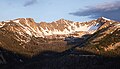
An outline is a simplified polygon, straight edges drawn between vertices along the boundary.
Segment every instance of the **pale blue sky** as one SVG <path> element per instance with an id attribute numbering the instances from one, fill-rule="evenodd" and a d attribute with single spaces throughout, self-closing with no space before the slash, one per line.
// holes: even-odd
<path id="1" fill-rule="evenodd" d="M 117 1 L 119 0 L 0 0 L 0 21 L 12 19 L 21 18 L 35 18 L 33 19 L 37 22 L 44 21 L 49 22 L 60 19 L 61 18 L 68 19 L 66 20 L 79 21 L 88 21 L 92 19 L 91 17 L 91 19 L 86 16 L 78 16 L 70 15 L 69 13 L 75 12 L 79 10 L 81 10 L 81 11 L 87 8 L 87 7 L 94 6 L 107 3 Z"/>

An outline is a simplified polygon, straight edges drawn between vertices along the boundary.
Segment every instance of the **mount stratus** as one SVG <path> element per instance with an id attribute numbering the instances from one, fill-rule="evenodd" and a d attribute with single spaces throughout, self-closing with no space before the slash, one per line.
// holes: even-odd
<path id="1" fill-rule="evenodd" d="M 112 20 L 102 17 L 98 18 L 98 19 L 86 22 L 75 22 L 67 20 L 62 19 L 49 23 L 43 22 L 37 23 L 31 18 L 20 18 L 12 20 L 4 21 L 0 22 L 0 48 L 3 49 L 17 53 L 29 56 L 32 56 L 38 54 L 39 52 L 46 51 L 51 51 L 62 52 L 68 49 L 69 47 L 65 46 L 67 45 L 65 41 L 58 40 L 53 40 L 53 43 L 51 39 L 57 38 L 56 39 L 62 38 L 63 39 L 67 37 L 72 36 L 76 38 L 81 38 L 83 37 L 82 41 L 77 41 L 77 45 L 78 44 L 81 46 L 85 46 L 82 48 L 80 47 L 80 50 L 89 51 L 95 53 L 96 53 L 99 51 L 105 53 L 101 50 L 109 51 L 114 50 L 115 53 L 119 51 L 120 41 L 120 23 L 116 21 Z M 87 35 L 88 35 L 87 39 L 82 36 Z M 79 50 L 79 45 L 78 47 L 75 48 Z M 3 53 L 5 53 L 6 54 L 4 50 Z M 70 42 L 72 39 L 71 37 Z M 116 54 L 119 55 L 119 54 L 120 53 Z M 74 42 L 73 44 L 75 45 Z M 115 50 L 118 49 L 117 51 Z"/>

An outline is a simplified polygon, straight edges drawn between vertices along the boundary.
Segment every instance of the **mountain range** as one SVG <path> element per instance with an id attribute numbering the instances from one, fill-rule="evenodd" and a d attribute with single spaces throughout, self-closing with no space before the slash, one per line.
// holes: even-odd
<path id="1" fill-rule="evenodd" d="M 113 21 L 103 17 L 102 17 L 98 18 L 98 19 L 86 22 L 75 22 L 63 19 L 58 20 L 50 23 L 43 22 L 37 23 L 31 18 L 20 18 L 12 20 L 4 21 L 0 22 L 0 29 L 5 29 L 3 30 L 11 31 L 18 34 L 22 36 L 26 34 L 26 35 L 30 36 L 39 37 L 43 37 L 43 38 L 47 37 L 50 38 L 47 36 L 61 36 L 61 38 L 63 34 L 63 38 L 65 36 L 69 36 L 73 34 L 73 35 L 76 34 L 80 34 L 78 33 L 82 31 L 83 32 L 93 33 L 100 28 L 101 28 L 101 27 L 104 23 L 107 24 L 113 24 L 111 23 L 115 21 Z M 81 35 L 77 35 L 79 36 Z"/>

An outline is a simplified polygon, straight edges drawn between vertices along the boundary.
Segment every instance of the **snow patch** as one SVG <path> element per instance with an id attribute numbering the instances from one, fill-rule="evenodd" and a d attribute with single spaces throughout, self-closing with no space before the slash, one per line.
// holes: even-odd
<path id="1" fill-rule="evenodd" d="M 100 26 L 100 24 L 98 23 L 94 24 L 96 25 L 92 25 L 88 31 L 97 30 Z"/>
<path id="2" fill-rule="evenodd" d="M 111 21 L 111 20 L 104 17 L 100 17 L 103 19 L 108 20 L 106 21 Z"/>
<path id="3" fill-rule="evenodd" d="M 19 23 L 20 23 L 19 20 L 15 20 L 12 22 Z"/>
<path id="4" fill-rule="evenodd" d="M 118 26 L 120 26 L 120 24 L 115 24 Z"/>
<path id="5" fill-rule="evenodd" d="M 10 22 L 10 20 L 6 20 L 8 21 L 3 21 L 6 22 Z"/>
<path id="6" fill-rule="evenodd" d="M 0 28 L 2 28 L 5 24 L 6 23 L 0 23 Z"/>

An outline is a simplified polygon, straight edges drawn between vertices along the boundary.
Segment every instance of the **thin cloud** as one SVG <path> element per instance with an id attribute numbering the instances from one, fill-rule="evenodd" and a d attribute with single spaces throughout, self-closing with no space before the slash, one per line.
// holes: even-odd
<path id="1" fill-rule="evenodd" d="M 110 3 L 99 5 L 98 5 L 91 7 L 87 7 L 87 9 L 82 11 L 80 10 L 76 12 L 70 13 L 69 14 L 77 16 L 89 16 L 91 18 L 97 18 L 102 16 L 115 20 L 120 21 L 120 1 L 115 1 L 117 2 Z"/>
<path id="2" fill-rule="evenodd" d="M 28 0 L 30 1 L 26 1 L 24 5 L 24 7 L 30 6 L 37 3 L 37 0 Z"/>

